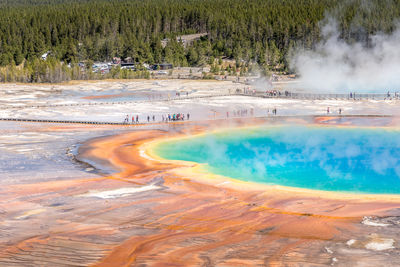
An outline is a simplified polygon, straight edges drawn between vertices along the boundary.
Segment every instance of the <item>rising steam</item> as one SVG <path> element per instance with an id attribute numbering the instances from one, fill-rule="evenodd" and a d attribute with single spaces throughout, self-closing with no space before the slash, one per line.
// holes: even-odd
<path id="1" fill-rule="evenodd" d="M 333 20 L 328 20 L 322 28 L 322 39 L 313 51 L 296 50 L 291 61 L 291 67 L 299 74 L 301 87 L 305 88 L 309 90 L 331 92 L 390 92 L 400 91 L 400 30 L 399 28 L 389 35 L 381 33 L 371 36 L 369 45 L 365 47 L 365 43 L 357 42 L 350 44 L 339 38 L 338 24 Z"/>

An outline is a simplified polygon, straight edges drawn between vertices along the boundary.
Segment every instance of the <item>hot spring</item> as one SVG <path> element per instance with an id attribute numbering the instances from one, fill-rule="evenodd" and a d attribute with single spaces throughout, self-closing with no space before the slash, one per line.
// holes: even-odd
<path id="1" fill-rule="evenodd" d="M 278 185 L 319 190 L 375 194 L 400 194 L 400 131 L 387 128 L 338 127 L 333 126 L 262 126 L 254 128 L 246 128 L 232 129 L 174 140 L 165 141 L 160 143 L 154 148 L 154 152 L 161 157 L 170 160 L 190 161 L 202 164 L 207 171 L 217 174 L 241 180 L 272 185 Z"/>

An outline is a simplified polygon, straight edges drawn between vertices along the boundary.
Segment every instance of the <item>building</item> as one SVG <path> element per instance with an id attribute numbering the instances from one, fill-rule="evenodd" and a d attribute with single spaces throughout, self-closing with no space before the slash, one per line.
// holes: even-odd
<path id="1" fill-rule="evenodd" d="M 173 69 L 173 64 L 167 63 L 163 63 L 159 64 L 154 64 L 152 67 L 153 70 L 168 70 Z"/>
<path id="2" fill-rule="evenodd" d="M 128 57 L 124 59 L 125 60 L 121 62 L 125 63 L 134 63 L 134 61 L 132 57 Z"/>
<path id="3" fill-rule="evenodd" d="M 132 62 L 121 62 L 121 69 L 123 69 L 136 70 L 136 64 Z"/>
<path id="4" fill-rule="evenodd" d="M 192 34 L 177 36 L 176 39 L 177 41 L 182 43 L 182 44 L 185 48 L 188 46 L 193 44 L 193 42 L 198 40 L 204 37 L 208 36 L 208 33 L 198 33 L 196 34 Z M 161 40 L 161 44 L 164 49 L 167 45 L 170 39 L 168 38 L 164 38 L 166 39 Z"/>
<path id="5" fill-rule="evenodd" d="M 121 64 L 121 58 L 117 57 L 113 57 L 112 63 L 117 65 Z"/>
<path id="6" fill-rule="evenodd" d="M 177 41 L 182 43 L 185 48 L 193 44 L 193 42 L 197 41 L 198 40 L 202 37 L 208 36 L 208 33 L 200 33 L 196 34 L 191 34 L 179 36 L 177 37 Z"/>

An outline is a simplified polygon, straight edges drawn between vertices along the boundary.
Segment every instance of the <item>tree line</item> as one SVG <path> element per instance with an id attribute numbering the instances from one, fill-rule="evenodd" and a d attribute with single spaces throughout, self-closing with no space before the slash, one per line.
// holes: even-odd
<path id="1" fill-rule="evenodd" d="M 81 78 L 90 78 L 89 74 L 79 73 L 77 63 L 81 61 L 110 61 L 113 57 L 132 58 L 135 62 L 152 64 L 166 62 L 171 63 L 175 66 L 199 66 L 208 64 L 210 60 L 225 57 L 236 60 L 236 66 L 256 64 L 265 70 L 288 71 L 290 51 L 296 46 L 312 50 L 321 38 L 321 21 L 327 16 L 333 16 L 339 23 L 340 37 L 349 42 L 362 41 L 368 45 L 370 35 L 380 31 L 389 33 L 393 31 L 396 25 L 394 21 L 400 17 L 400 0 L 207 0 L 28 0 L 0 0 L 0 80 L 10 79 L 10 73 L 26 82 L 53 81 L 47 77 L 57 76 L 57 80 Z M 176 39 L 181 35 L 205 32 L 209 34 L 186 46 Z M 47 51 L 51 51 L 46 62 L 40 62 L 40 56 Z M 165 47 L 162 43 L 163 39 L 169 39 Z"/>

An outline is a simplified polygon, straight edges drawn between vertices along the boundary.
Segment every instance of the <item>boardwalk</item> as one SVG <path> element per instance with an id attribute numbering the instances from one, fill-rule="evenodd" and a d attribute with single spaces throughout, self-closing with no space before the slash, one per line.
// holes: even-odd
<path id="1" fill-rule="evenodd" d="M 400 94 L 396 93 L 350 93 L 296 93 L 285 91 L 275 92 L 277 93 L 270 93 L 266 92 L 264 93 L 260 92 L 252 93 L 253 92 L 247 93 L 243 93 L 242 95 L 267 98 L 281 98 L 290 99 L 313 100 L 400 100 Z"/>
<path id="2" fill-rule="evenodd" d="M 28 122 L 41 123 L 51 123 L 74 124 L 84 124 L 107 125 L 135 126 L 154 125 L 158 125 L 162 124 L 164 125 L 181 123 L 190 122 L 202 122 L 200 121 L 195 121 L 191 120 L 181 121 L 158 122 L 140 123 L 109 122 L 93 121 L 64 120 L 37 119 L 22 118 L 0 118 L 0 121 Z M 345 118 L 352 118 L 356 117 L 361 118 L 378 117 L 383 118 L 388 117 L 394 117 L 390 115 L 370 114 L 361 114 L 359 115 L 299 115 L 285 116 L 279 115 L 275 116 L 253 117 L 248 116 L 242 117 L 233 117 L 229 119 L 224 119 L 218 118 L 214 119 L 215 121 L 222 120 L 244 120 L 253 118 L 264 119 L 276 119 L 299 118 L 308 118 L 327 117 L 338 118 L 336 117 Z M 205 121 L 211 121 L 210 119 Z"/>

